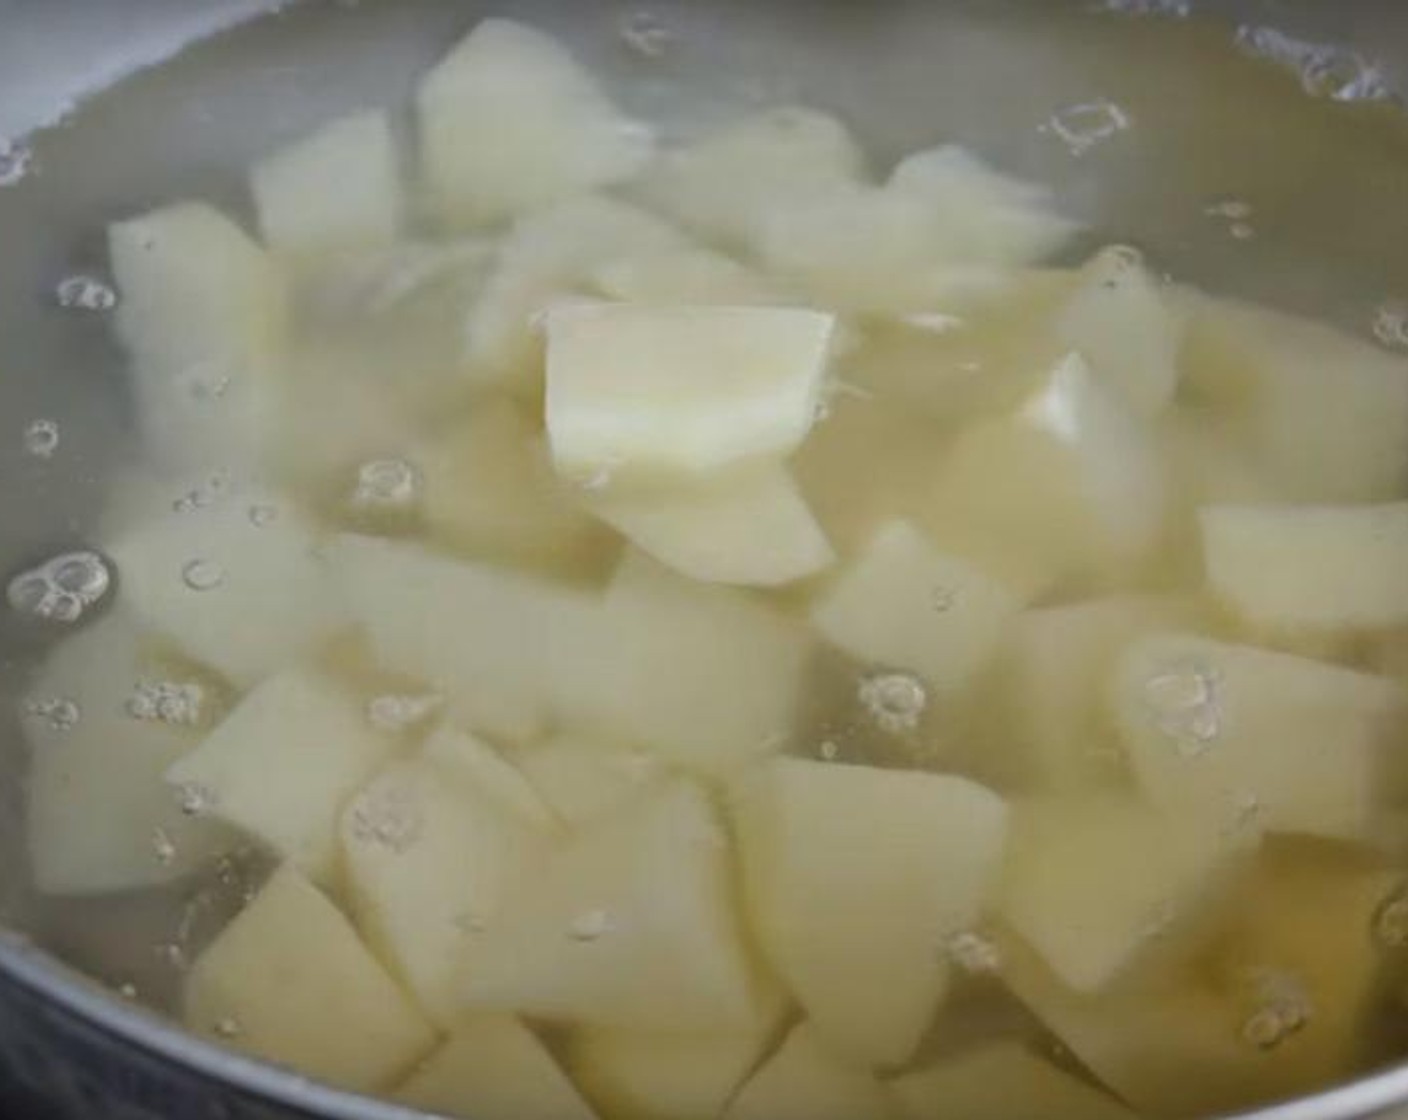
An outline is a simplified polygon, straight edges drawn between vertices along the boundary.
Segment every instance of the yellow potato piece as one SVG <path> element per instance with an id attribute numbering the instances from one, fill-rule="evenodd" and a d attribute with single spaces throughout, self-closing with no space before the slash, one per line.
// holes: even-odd
<path id="1" fill-rule="evenodd" d="M 806 1023 L 794 1029 L 783 1045 L 746 1083 L 723 1114 L 723 1120 L 881 1120 L 889 1115 L 888 1103 L 879 1082 L 868 1070 L 839 1061 L 824 1048 Z"/>

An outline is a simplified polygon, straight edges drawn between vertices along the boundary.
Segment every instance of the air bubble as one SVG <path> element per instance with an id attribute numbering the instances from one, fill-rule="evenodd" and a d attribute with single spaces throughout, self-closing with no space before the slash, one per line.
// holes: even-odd
<path id="1" fill-rule="evenodd" d="M 200 723 L 205 699 L 205 689 L 195 682 L 143 681 L 137 684 L 126 705 L 127 714 L 135 719 L 147 722 L 157 722 L 175 726 L 193 727 Z"/>
<path id="2" fill-rule="evenodd" d="M 386 848 L 396 854 L 402 854 L 414 846 L 423 833 L 425 822 L 421 804 L 415 790 L 405 785 L 382 783 L 372 788 L 355 803 L 351 813 L 351 832 L 356 841 Z"/>
<path id="3" fill-rule="evenodd" d="M 610 932 L 613 927 L 609 914 L 602 910 L 593 910 L 582 914 L 573 919 L 568 930 L 569 937 L 576 941 L 585 942 L 596 941 Z"/>
<path id="4" fill-rule="evenodd" d="M 36 419 L 27 426 L 23 435 L 23 443 L 26 453 L 36 458 L 47 459 L 52 457 L 57 450 L 60 442 L 60 433 L 58 423 L 49 419 Z"/>
<path id="5" fill-rule="evenodd" d="M 0 188 L 14 186 L 24 179 L 31 169 L 33 161 L 33 151 L 25 144 L 11 142 L 0 139 Z"/>
<path id="6" fill-rule="evenodd" d="M 1238 28 L 1235 41 L 1246 52 L 1284 66 L 1295 71 L 1305 92 L 1310 95 L 1344 102 L 1382 100 L 1392 95 L 1382 73 L 1357 53 L 1342 48 L 1302 41 L 1271 27 L 1246 25 Z"/>
<path id="7" fill-rule="evenodd" d="M 401 512 L 413 507 L 420 498 L 421 478 L 415 466 L 404 459 L 393 459 L 370 460 L 359 467 L 352 497 L 352 506 L 365 511 Z"/>
<path id="8" fill-rule="evenodd" d="M 204 403 L 219 401 L 227 395 L 233 380 L 231 373 L 225 366 L 211 362 L 202 362 L 189 367 L 178 376 L 178 382 L 192 400 Z"/>
<path id="9" fill-rule="evenodd" d="M 937 587 L 932 592 L 930 598 L 930 604 L 933 610 L 939 613 L 946 613 L 956 606 L 958 599 L 958 593 L 952 587 Z"/>
<path id="10" fill-rule="evenodd" d="M 182 580 L 189 589 L 198 592 L 207 592 L 216 589 L 224 582 L 226 573 L 222 565 L 212 560 L 199 558 L 190 561 L 182 569 Z"/>
<path id="11" fill-rule="evenodd" d="M 1408 948 L 1408 886 L 1396 891 L 1384 900 L 1373 917 L 1372 930 L 1375 941 L 1383 949 L 1397 952 Z"/>
<path id="12" fill-rule="evenodd" d="M 214 1033 L 220 1038 L 229 1040 L 239 1037 L 242 1032 L 242 1028 L 239 1022 L 232 1017 L 223 1017 L 216 1021 L 213 1027 Z"/>
<path id="13" fill-rule="evenodd" d="M 1387 302 L 1376 309 L 1372 326 L 1374 337 L 1385 346 L 1391 349 L 1403 350 L 1408 349 L 1408 305 L 1398 302 Z"/>
<path id="14" fill-rule="evenodd" d="M 1102 99 L 1066 107 L 1055 114 L 1041 127 L 1059 137 L 1073 156 L 1079 157 L 1131 127 L 1131 119 L 1125 110 L 1110 100 Z"/>
<path id="15" fill-rule="evenodd" d="M 934 334 L 948 334 L 965 326 L 963 319 L 941 312 L 919 312 L 903 316 L 901 320 L 905 325 L 922 332 Z"/>
<path id="16" fill-rule="evenodd" d="M 165 829 L 158 827 L 153 830 L 152 839 L 152 849 L 158 864 L 164 867 L 172 865 L 177 857 L 177 849 L 172 839 Z"/>
<path id="17" fill-rule="evenodd" d="M 965 971 L 974 975 L 991 975 L 1000 971 L 1002 963 L 1001 952 L 991 940 L 975 932 L 963 931 L 949 936 L 945 942 L 945 951 L 948 958 Z"/>
<path id="18" fill-rule="evenodd" d="M 51 730 L 59 733 L 70 731 L 79 724 L 81 717 L 80 708 L 74 700 L 64 697 L 29 698 L 21 706 L 22 715 L 28 719 L 39 723 Z"/>
<path id="19" fill-rule="evenodd" d="M 117 987 L 118 994 L 124 999 L 130 1001 L 137 1001 L 139 998 L 139 992 L 136 986 L 130 982 L 125 982 Z"/>
<path id="20" fill-rule="evenodd" d="M 1221 732 L 1221 715 L 1217 678 L 1210 670 L 1197 665 L 1185 665 L 1172 668 L 1149 679 L 1144 685 L 1144 700 L 1160 731 L 1176 742 L 1180 753 L 1186 757 L 1193 757 L 1205 752 Z"/>
<path id="21" fill-rule="evenodd" d="M 840 751 L 839 745 L 832 740 L 824 740 L 819 744 L 817 752 L 819 757 L 824 761 L 834 761 L 839 757 Z"/>
<path id="22" fill-rule="evenodd" d="M 633 52 L 645 58 L 656 59 L 665 55 L 674 41 L 674 34 L 655 13 L 646 10 L 638 10 L 626 13 L 619 21 L 618 32 L 621 41 Z"/>
<path id="23" fill-rule="evenodd" d="M 1192 12 L 1191 0 L 1102 0 L 1094 6 L 1096 11 L 1129 16 L 1149 16 L 1176 19 L 1188 18 Z"/>
<path id="24" fill-rule="evenodd" d="M 247 513 L 250 524 L 256 528 L 265 528 L 278 519 L 278 510 L 276 506 L 265 504 L 255 504 L 250 506 Z"/>
<path id="25" fill-rule="evenodd" d="M 1243 1023 L 1241 1033 L 1243 1039 L 1258 1050 L 1272 1050 L 1305 1027 L 1310 1020 L 1312 1009 L 1303 985 L 1295 977 L 1279 972 L 1258 969 L 1249 971 L 1243 979 L 1252 999 L 1253 1009 Z"/>
<path id="26" fill-rule="evenodd" d="M 214 808 L 217 802 L 217 798 L 213 790 L 200 782 L 188 781 L 175 784 L 172 788 L 173 797 L 182 814 L 192 817 L 204 816 Z"/>
<path id="27" fill-rule="evenodd" d="M 7 600 L 10 607 L 18 613 L 35 619 L 66 624 L 76 623 L 106 595 L 111 585 L 111 573 L 107 564 L 96 552 L 76 551 L 62 554 L 11 579 L 7 588 Z"/>
<path id="28" fill-rule="evenodd" d="M 172 507 L 175 512 L 184 514 L 206 509 L 216 505 L 230 489 L 230 478 L 227 472 L 220 471 L 213 474 L 199 485 L 189 490 L 174 501 Z"/>
<path id="29" fill-rule="evenodd" d="M 927 706 L 927 692 L 922 682 L 912 674 L 901 672 L 888 672 L 871 675 L 861 681 L 858 692 L 860 702 L 881 730 L 894 734 L 900 734 L 916 730 Z"/>
<path id="30" fill-rule="evenodd" d="M 486 932 L 489 924 L 486 918 L 476 912 L 466 912 L 457 916 L 454 920 L 454 925 L 459 932 L 466 935 L 477 935 Z"/>
<path id="31" fill-rule="evenodd" d="M 374 727 L 385 732 L 398 733 L 409 729 L 421 723 L 439 709 L 443 703 L 443 698 L 434 694 L 414 695 L 388 694 L 373 698 L 367 705 L 367 718 Z"/>
<path id="32" fill-rule="evenodd" d="M 57 285 L 54 292 L 55 301 L 62 309 L 98 313 L 103 313 L 113 310 L 118 304 L 118 295 L 112 286 L 96 278 L 85 275 L 74 275 L 63 279 Z"/>

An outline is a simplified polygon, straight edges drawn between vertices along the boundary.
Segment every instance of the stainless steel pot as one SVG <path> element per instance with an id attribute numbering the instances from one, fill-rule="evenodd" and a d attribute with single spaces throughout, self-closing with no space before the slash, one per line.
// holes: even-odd
<path id="1" fill-rule="evenodd" d="M 1376 0 L 980 0 L 658 0 L 647 7 L 679 36 L 670 71 L 652 71 L 620 48 L 617 22 L 628 10 L 613 0 L 307 0 L 0 0 L 0 573 L 61 543 L 80 540 L 128 430 L 118 362 L 101 325 L 58 309 L 49 294 L 63 275 L 102 269 L 99 230 L 106 219 L 188 191 L 214 196 L 240 210 L 239 171 L 254 155 L 351 105 L 404 102 L 417 72 L 462 29 L 492 9 L 524 16 L 568 37 L 598 66 L 618 72 L 628 96 L 650 113 L 721 112 L 741 101 L 802 97 L 844 112 L 885 150 L 948 137 L 973 143 L 1018 172 L 1055 183 L 1067 206 L 1144 245 L 1172 272 L 1364 325 L 1375 297 L 1408 297 L 1408 122 L 1396 106 L 1339 104 L 1408 85 L 1408 5 Z M 158 939 L 164 911 L 136 902 L 55 913 L 27 896 L 16 790 L 22 759 L 6 714 L 0 731 L 0 918 L 16 932 L 0 935 L 0 1075 L 33 1095 L 18 1116 L 117 1120 L 405 1120 L 411 1113 L 339 1093 L 192 1039 L 35 946 L 115 982 L 116 945 Z M 1257 1116 L 1259 1120 L 1345 1120 L 1408 1115 L 1408 1066 Z M 1057 108 L 1110 97 L 1132 111 L 1131 136 L 1077 158 L 1044 123 Z M 1236 246 L 1208 221 L 1207 200 L 1234 195 L 1254 201 L 1267 223 L 1253 246 Z M 0 626 L 0 701 L 14 698 L 39 638 Z M 36 416 L 59 422 L 62 453 L 42 461 L 24 453 L 20 432 Z M 1242 50 L 1274 54 L 1320 96 L 1238 59 L 1232 40 L 1241 27 Z M 153 965 L 142 989 L 158 1002 L 173 978 Z M 1193 60 L 1225 56 L 1225 67 L 1204 74 Z M 1183 23 L 1187 9 L 1209 16 L 1206 28 Z M 15 175 L 25 152 L 33 154 L 27 175 Z"/>

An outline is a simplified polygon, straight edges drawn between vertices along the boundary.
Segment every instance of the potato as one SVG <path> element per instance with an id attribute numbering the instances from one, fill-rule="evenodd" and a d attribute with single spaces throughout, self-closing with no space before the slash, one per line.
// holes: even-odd
<path id="1" fill-rule="evenodd" d="M 494 920 L 506 890 L 541 858 L 550 834 L 549 828 L 514 811 L 489 791 L 430 751 L 426 756 L 392 763 L 345 805 L 340 817 L 339 836 L 354 922 L 388 969 L 404 983 L 430 1018 L 441 1026 L 452 1027 L 460 1014 L 459 983 L 466 970 L 475 970 L 478 944 L 485 928 Z"/>
<path id="2" fill-rule="evenodd" d="M 1096 992 L 1127 976 L 1150 958 L 1186 952 L 1205 932 L 1206 920 L 1244 871 L 1253 844 L 1247 838 L 1227 835 L 1162 815 L 1123 792 L 1037 796 L 1015 805 L 999 907 L 1004 921 L 1030 945 L 1067 987 L 1080 992 Z"/>
<path id="3" fill-rule="evenodd" d="M 396 150 L 387 113 L 368 111 L 337 119 L 305 138 L 259 162 L 250 175 L 260 231 L 266 244 L 277 252 L 296 257 L 316 256 L 331 252 L 389 246 L 400 232 L 405 207 Z"/>
<path id="4" fill-rule="evenodd" d="M 354 698 L 314 671 L 298 667 L 266 680 L 252 691 L 194 749 L 167 769 L 166 780 L 174 787 L 191 791 L 208 804 L 208 813 L 256 837 L 283 858 L 320 883 L 330 882 L 336 871 L 338 815 L 344 801 L 360 788 L 396 747 L 393 739 L 375 730 Z"/>
<path id="5" fill-rule="evenodd" d="M 631 178 L 650 158 L 653 146 L 649 130 L 619 113 L 598 84 L 559 42 L 535 29 L 510 20 L 492 18 L 481 21 L 423 81 L 417 99 L 424 180 L 435 210 L 443 222 L 458 227 L 485 225 L 541 209 L 562 199 Z"/>
<path id="6" fill-rule="evenodd" d="M 1115 391 L 1129 408 L 1141 416 L 1154 416 L 1164 411 L 1173 399 L 1180 381 L 1179 359 L 1185 321 L 1181 310 L 1163 295 L 1161 282 L 1149 272 L 1137 250 L 1118 245 L 1103 250 L 1082 269 L 1078 289 L 1058 314 L 1054 331 L 1062 344 L 1080 353 L 1103 384 Z"/>
<path id="7" fill-rule="evenodd" d="M 578 827 L 617 811 L 651 782 L 659 778 L 663 769 L 659 756 L 645 751 L 614 748 L 584 741 L 570 735 L 559 735 L 541 744 L 521 749 L 514 754 L 514 762 L 541 798 L 559 819 L 571 827 Z"/>
<path id="8" fill-rule="evenodd" d="M 803 309 L 745 307 L 586 305 L 555 310 L 548 316 L 547 428 L 555 464 L 562 474 L 577 481 L 698 478 L 740 463 L 787 456 L 799 446 L 814 422 L 833 337 L 834 317 Z"/>
<path id="9" fill-rule="evenodd" d="M 892 1081 L 886 1086 L 899 1120 L 1009 1120 L 1014 1117 L 1039 1117 L 1043 1120 L 1133 1120 L 1135 1114 L 1113 1098 L 1040 1057 L 1017 1041 L 1000 1041 L 979 1046 Z"/>
<path id="10" fill-rule="evenodd" d="M 747 246 L 765 215 L 836 188 L 862 181 L 866 160 L 845 126 L 836 119 L 807 108 L 782 105 L 732 123 L 690 145 L 663 153 L 635 187 L 639 197 L 700 235 L 737 249 Z"/>
<path id="11" fill-rule="evenodd" d="M 1331 328 L 1311 321 L 1236 302 L 1189 295 L 1190 331 L 1184 358 L 1189 391 L 1223 416 L 1255 455 L 1286 500 L 1307 503 L 1383 502 L 1402 498 L 1408 474 L 1408 361 Z"/>
<path id="12" fill-rule="evenodd" d="M 727 846 L 721 826 L 702 791 L 679 780 L 613 816 L 579 831 L 530 876 L 517 879 L 476 944 L 473 965 L 460 988 L 464 1006 L 469 1010 L 508 1011 L 557 1022 L 677 1032 L 746 1030 L 767 1013 L 773 998 L 748 955 L 732 896 Z"/>
<path id="13" fill-rule="evenodd" d="M 1289 832 L 1352 840 L 1371 838 L 1381 813 L 1403 783 L 1399 761 L 1408 719 L 1408 692 L 1391 680 L 1299 657 L 1166 632 L 1149 636 L 1123 653 L 1113 684 L 1112 701 L 1130 764 L 1146 796 L 1172 814 L 1213 827 L 1237 825 L 1270 832 Z"/>
<path id="14" fill-rule="evenodd" d="M 393 1099 L 412 1108 L 482 1120 L 593 1120 L 596 1116 L 533 1032 L 511 1016 L 476 1017 L 458 1027 L 445 1043 L 394 1092 Z"/>
<path id="15" fill-rule="evenodd" d="M 272 261 L 236 224 L 208 204 L 183 203 L 111 225 L 108 237 L 112 271 L 121 297 L 115 320 L 116 334 L 131 359 L 132 388 L 145 452 L 164 469 L 175 471 L 206 468 L 245 469 L 257 459 L 270 410 L 269 386 L 284 344 L 287 310 L 286 285 Z"/>
<path id="16" fill-rule="evenodd" d="M 592 272 L 591 285 L 609 299 L 631 303 L 654 304 L 784 305 L 790 302 L 776 284 L 721 253 L 706 248 L 683 247 L 627 256 L 608 262 Z"/>
<path id="17" fill-rule="evenodd" d="M 169 640 L 190 658 L 221 673 L 237 686 L 246 687 L 304 658 L 346 624 L 342 603 L 318 552 L 315 534 L 291 503 L 271 492 L 234 485 L 201 508 L 189 508 L 189 499 L 109 540 L 105 549 L 121 573 L 119 599 L 151 630 Z"/>
<path id="18" fill-rule="evenodd" d="M 881 528 L 858 559 L 819 600 L 812 612 L 813 625 L 832 643 L 856 659 L 872 666 L 914 672 L 941 692 L 955 692 L 967 685 L 995 654 L 1020 606 L 1007 588 L 963 560 L 946 555 L 909 522 L 893 522 Z"/>
<path id="19" fill-rule="evenodd" d="M 194 962 L 185 980 L 181 1018 L 187 1028 L 261 1058 L 291 1066 L 304 1074 L 346 1089 L 367 1092 L 386 1090 L 435 1044 L 436 1033 L 358 939 L 350 924 L 327 898 L 290 866 L 278 870 L 249 905 Z"/>
<path id="20" fill-rule="evenodd" d="M 875 1077 L 867 1070 L 840 1062 L 826 1051 L 808 1024 L 803 1024 L 794 1029 L 780 1050 L 753 1074 L 723 1114 L 723 1120 L 882 1120 L 890 1114 L 884 1092 Z"/>
<path id="21" fill-rule="evenodd" d="M 1204 505 L 1230 503 L 1252 504 L 1276 501 L 1278 489 L 1266 475 L 1266 470 L 1227 423 L 1218 421 L 1216 412 L 1184 407 L 1175 404 L 1163 413 L 1157 434 L 1174 481 L 1193 511 Z"/>
<path id="22" fill-rule="evenodd" d="M 1361 506 L 1211 506 L 1200 511 L 1204 559 L 1209 583 L 1220 598 L 1253 626 L 1275 630 L 1348 631 L 1383 630 L 1408 624 L 1408 502 Z"/>
<path id="23" fill-rule="evenodd" d="M 587 500 L 590 510 L 647 554 L 685 576 L 704 582 L 765 587 L 781 586 L 815 574 L 834 562 L 835 554 L 785 466 L 770 464 L 699 485 L 640 494 L 605 495 Z"/>
<path id="24" fill-rule="evenodd" d="M 34 885 L 41 893 L 59 895 L 100 894 L 155 886 L 180 879 L 235 842 L 233 835 L 213 821 L 184 813 L 163 780 L 165 770 L 194 746 L 219 713 L 223 698 L 205 677 L 159 654 L 128 614 L 119 607 L 57 646 L 27 687 L 19 708 L 21 733 L 30 751 L 25 793 L 28 855 Z"/>
<path id="25" fill-rule="evenodd" d="M 1006 820 L 1006 807 L 999 797 L 963 778 L 778 758 L 742 784 L 735 798 L 749 914 L 768 959 L 801 1003 L 818 1035 L 838 1055 L 866 1065 L 899 1065 L 910 1059 L 948 987 L 946 939 L 968 930 L 980 918 L 1000 872 Z"/>
<path id="26" fill-rule="evenodd" d="M 481 738 L 442 723 L 426 740 L 420 750 L 427 761 L 475 787 L 478 793 L 502 811 L 533 828 L 553 832 L 560 827 L 559 818 L 522 772 Z"/>

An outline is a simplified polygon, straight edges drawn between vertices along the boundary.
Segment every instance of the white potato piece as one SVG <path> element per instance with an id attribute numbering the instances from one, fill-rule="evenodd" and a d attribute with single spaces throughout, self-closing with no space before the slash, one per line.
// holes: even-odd
<path id="1" fill-rule="evenodd" d="M 1167 497 L 1164 471 L 1150 433 L 1110 390 L 1106 389 L 1079 355 L 1072 352 L 1059 362 L 1037 391 L 1011 417 L 980 423 L 962 434 L 952 449 L 939 488 L 939 503 L 1012 547 L 1044 559 L 1055 576 L 1068 578 L 1127 575 L 1157 548 L 1165 532 Z"/>
<path id="2" fill-rule="evenodd" d="M 724 1120 L 883 1120 L 891 1114 L 880 1083 L 869 1070 L 843 1063 L 827 1052 L 809 1025 L 804 1023 L 793 1030 L 779 1051 L 754 1073 L 723 1114 Z"/>
<path id="3" fill-rule="evenodd" d="M 648 162 L 654 148 L 650 130 L 624 116 L 564 46 L 546 34 L 515 21 L 493 18 L 481 21 L 423 81 L 417 100 L 425 184 L 440 219 L 456 227 L 484 226 L 539 209 L 566 198 L 631 178 Z"/>
<path id="4" fill-rule="evenodd" d="M 1003 800 L 977 784 L 958 777 L 778 758 L 741 784 L 735 799 L 749 913 L 765 954 L 801 1004 L 819 1037 L 837 1054 L 867 1066 L 904 1064 L 911 1056 L 947 991 L 949 974 L 945 940 L 970 929 L 982 915 L 1001 871 L 1007 812 Z"/>
<path id="5" fill-rule="evenodd" d="M 546 846 L 548 830 L 514 812 L 468 776 L 433 755 L 392 763 L 345 805 L 339 821 L 340 842 L 352 918 L 374 952 L 415 997 L 428 1016 L 440 1026 L 452 1026 L 460 1015 L 459 982 L 467 970 L 475 970 L 478 939 L 495 917 L 506 888 L 529 871 Z"/>
<path id="6" fill-rule="evenodd" d="M 663 153 L 636 186 L 637 193 L 648 203 L 703 236 L 736 248 L 748 246 L 762 218 L 779 208 L 790 207 L 809 197 L 862 181 L 865 173 L 865 157 L 844 124 L 832 117 L 807 108 L 782 105 L 732 123 L 690 145 Z"/>
<path id="7" fill-rule="evenodd" d="M 1183 952 L 1196 943 L 1206 919 L 1235 884 L 1254 846 L 1254 838 L 1231 835 L 1160 814 L 1126 793 L 1112 792 L 1037 796 L 1015 805 L 1002 887 L 1001 917 L 1024 939 L 1068 987 L 1078 992 L 1096 992 L 1125 976 L 1150 957 Z"/>
<path id="8" fill-rule="evenodd" d="M 170 641 L 189 657 L 216 670 L 240 688 L 248 686 L 302 659 L 347 624 L 335 583 L 319 555 L 315 532 L 290 502 L 268 491 L 231 487 L 203 508 L 166 508 L 158 517 L 138 523 L 108 542 L 106 550 L 121 574 L 119 597 L 146 626 Z"/>
<path id="9" fill-rule="evenodd" d="M 262 160 L 251 171 L 251 183 L 261 236 L 271 249 L 296 258 L 391 245 L 399 234 L 405 208 L 396 149 L 387 113 L 368 111 L 337 119 L 290 146 Z"/>
<path id="10" fill-rule="evenodd" d="M 585 741 L 573 735 L 559 735 L 538 745 L 524 748 L 514 753 L 514 762 L 541 798 L 559 819 L 571 827 L 577 827 L 618 810 L 663 773 L 660 756 L 645 751 L 616 748 Z"/>
<path id="11" fill-rule="evenodd" d="M 1236 503 L 1251 504 L 1277 501 L 1279 494 L 1265 467 L 1245 445 L 1232 426 L 1218 419 L 1217 411 L 1183 407 L 1176 404 L 1165 411 L 1158 426 L 1157 435 L 1172 478 L 1193 512 L 1203 505 Z"/>
<path id="12" fill-rule="evenodd" d="M 364 946 L 339 910 L 298 872 L 287 865 L 276 872 L 250 904 L 193 963 L 185 981 L 181 1019 L 188 1028 L 257 1057 L 290 1066 L 307 1075 L 347 1090 L 374 1092 L 387 1089 L 436 1044 L 435 1031 Z"/>
<path id="13" fill-rule="evenodd" d="M 561 308 L 548 315 L 547 427 L 555 464 L 563 475 L 578 480 L 701 476 L 750 460 L 785 457 L 797 448 L 814 423 L 836 323 L 831 315 L 796 308 L 602 305 Z"/>
<path id="14" fill-rule="evenodd" d="M 474 735 L 444 723 L 434 730 L 422 745 L 421 752 L 426 760 L 474 786 L 477 792 L 504 812 L 535 829 L 550 831 L 557 829 L 560 823 L 556 814 L 519 768 L 511 763 L 491 745 Z"/>
<path id="15" fill-rule="evenodd" d="M 1185 322 L 1181 310 L 1163 294 L 1161 282 L 1149 272 L 1137 250 L 1123 246 L 1108 247 L 1090 261 L 1081 272 L 1076 291 L 1058 314 L 1054 332 L 1061 343 L 1081 354 L 1103 383 L 1114 390 L 1131 410 L 1145 417 L 1161 414 L 1171 403 L 1180 381 L 1179 358 Z"/>
<path id="16" fill-rule="evenodd" d="M 184 814 L 163 779 L 165 770 L 195 746 L 220 709 L 221 699 L 209 680 L 159 654 L 127 613 L 118 608 L 57 646 L 29 684 L 19 705 L 20 731 L 31 752 L 25 789 L 28 856 L 35 887 L 47 895 L 88 895 L 157 886 L 181 878 L 236 842 L 233 835 L 215 822 Z"/>
<path id="17" fill-rule="evenodd" d="M 516 1018 L 504 1016 L 474 1018 L 457 1028 L 442 1046 L 394 1092 L 393 1097 L 399 1103 L 421 1110 L 482 1120 L 594 1120 L 596 1116 L 538 1038 Z"/>
<path id="18" fill-rule="evenodd" d="M 1276 630 L 1354 631 L 1387 629 L 1408 624 L 1408 502 L 1358 506 L 1211 506 L 1200 510 L 1204 560 L 1209 583 L 1218 596 L 1251 625 Z"/>
<path id="19" fill-rule="evenodd" d="M 879 667 L 914 672 L 942 692 L 956 692 L 972 681 L 994 656 L 1021 606 L 1013 593 L 968 562 L 944 553 L 911 523 L 898 521 L 882 526 L 856 561 L 819 600 L 812 612 L 813 624 L 829 641 L 858 660 Z"/>
<path id="20" fill-rule="evenodd" d="M 468 1009 L 508 1011 L 559 1022 L 678 1032 L 748 1030 L 775 1005 L 775 997 L 748 955 L 734 903 L 726 839 L 707 797 L 694 785 L 678 781 L 579 832 L 505 894 L 500 911 L 479 938 L 461 993 Z"/>
<path id="21" fill-rule="evenodd" d="M 627 256 L 609 262 L 592 272 L 592 286 L 609 299 L 631 303 L 754 305 L 784 305 L 791 302 L 776 284 L 722 253 L 699 247 L 684 247 Z"/>
<path id="22" fill-rule="evenodd" d="M 115 318 L 115 332 L 129 354 L 139 425 L 147 454 L 164 469 L 179 471 L 207 467 L 243 470 L 257 460 L 270 410 L 269 385 L 284 343 L 288 299 L 285 284 L 273 261 L 242 229 L 215 208 L 202 203 L 182 203 L 110 226 L 108 239 L 112 270 L 121 299 Z"/>
<path id="23" fill-rule="evenodd" d="M 1040 1057 L 1019 1042 L 1005 1041 L 984 1044 L 890 1082 L 886 1089 L 895 1106 L 898 1120 L 1010 1120 L 1015 1117 L 1039 1117 L 1043 1120 L 1134 1120 L 1135 1114 L 1112 1097 Z"/>
<path id="24" fill-rule="evenodd" d="M 834 563 L 835 553 L 786 468 L 776 464 L 735 473 L 713 482 L 640 494 L 607 495 L 587 501 L 591 511 L 648 555 L 685 576 L 702 582 L 773 588 L 814 575 Z"/>
<path id="25" fill-rule="evenodd" d="M 1209 827 L 1241 819 L 1256 829 L 1355 840 L 1371 838 L 1378 818 L 1403 784 L 1402 752 L 1408 727 L 1408 691 L 1389 679 L 1278 652 L 1217 642 L 1189 635 L 1164 633 L 1150 636 L 1126 650 L 1119 663 L 1111 697 L 1130 764 L 1147 797 L 1173 814 Z"/>
<path id="26" fill-rule="evenodd" d="M 210 814 L 249 833 L 313 879 L 327 883 L 336 868 L 338 815 L 344 802 L 363 785 L 394 749 L 395 741 L 374 729 L 355 698 L 312 670 L 298 668 L 274 676 L 252 690 L 193 751 L 176 762 L 165 774 L 171 786 L 194 792 Z"/>

